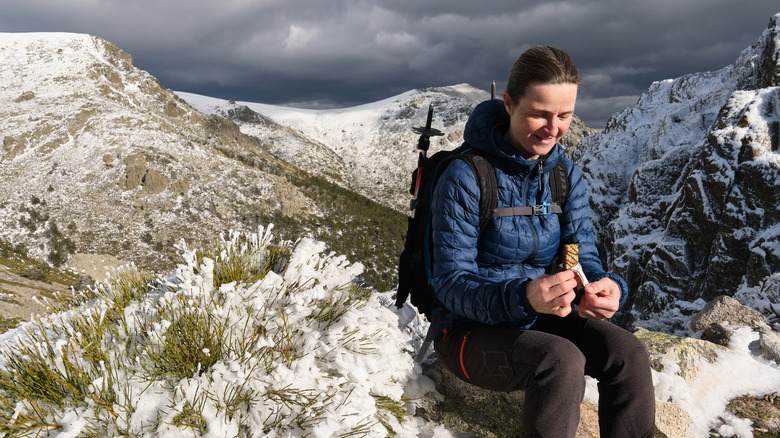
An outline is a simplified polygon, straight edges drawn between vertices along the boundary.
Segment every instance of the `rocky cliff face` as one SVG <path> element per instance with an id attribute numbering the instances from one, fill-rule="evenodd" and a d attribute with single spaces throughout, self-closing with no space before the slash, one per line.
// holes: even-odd
<path id="1" fill-rule="evenodd" d="M 742 52 L 735 64 L 718 71 L 688 75 L 677 79 L 654 83 L 634 107 L 613 116 L 604 133 L 583 139 L 574 155 L 585 171 L 592 195 L 591 205 L 601 247 L 612 269 L 624 275 L 631 286 L 631 318 L 647 319 L 669 309 L 683 310 L 698 299 L 709 300 L 719 295 L 735 295 L 774 318 L 780 296 L 780 62 L 780 14 L 774 17 L 755 45 Z"/>

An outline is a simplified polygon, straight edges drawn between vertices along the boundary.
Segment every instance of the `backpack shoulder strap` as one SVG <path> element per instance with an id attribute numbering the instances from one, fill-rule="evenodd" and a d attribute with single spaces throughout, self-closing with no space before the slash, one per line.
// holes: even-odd
<path id="1" fill-rule="evenodd" d="M 494 169 L 492 165 L 487 158 L 482 155 L 478 150 L 472 148 L 465 143 L 459 149 L 466 151 L 458 157 L 467 163 L 473 171 L 480 190 L 479 211 L 479 229 L 480 235 L 489 222 L 492 218 L 497 205 L 497 182 Z"/>
<path id="2" fill-rule="evenodd" d="M 497 182 L 494 169 L 489 161 L 483 156 L 474 154 L 467 157 L 471 157 L 471 165 L 476 177 L 480 190 L 479 213 L 479 229 L 480 233 L 485 229 L 492 216 L 497 204 Z"/>
<path id="3" fill-rule="evenodd" d="M 549 182 L 552 200 L 552 204 L 543 204 L 531 206 L 522 206 L 494 208 L 493 213 L 493 217 L 519 216 L 533 216 L 553 214 L 562 214 L 564 205 L 568 196 L 570 186 L 567 171 L 563 161 L 558 161 L 551 171 L 549 178 Z"/>
<path id="4" fill-rule="evenodd" d="M 569 181 L 565 166 L 561 159 L 552 170 L 550 174 L 549 183 L 553 202 L 557 204 L 562 208 L 565 204 L 569 191 Z"/>

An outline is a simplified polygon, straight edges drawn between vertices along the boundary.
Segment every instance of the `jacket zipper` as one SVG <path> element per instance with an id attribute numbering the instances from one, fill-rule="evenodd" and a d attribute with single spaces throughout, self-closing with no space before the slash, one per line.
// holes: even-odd
<path id="1" fill-rule="evenodd" d="M 537 172 L 538 174 L 538 186 L 537 199 L 538 203 L 542 203 L 543 199 L 539 199 L 540 195 L 542 195 L 543 176 L 543 172 L 544 158 L 540 157 L 538 160 Z"/>

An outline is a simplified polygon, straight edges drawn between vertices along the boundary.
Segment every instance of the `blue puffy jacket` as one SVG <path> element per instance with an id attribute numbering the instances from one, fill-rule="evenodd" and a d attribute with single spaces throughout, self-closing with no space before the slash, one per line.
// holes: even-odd
<path id="1" fill-rule="evenodd" d="M 627 293 L 625 281 L 621 277 L 604 271 L 595 246 L 585 181 L 579 168 L 563 156 L 564 149 L 557 144 L 546 158 L 529 161 L 503 139 L 509 124 L 509 118 L 500 99 L 483 102 L 476 107 L 466 124 L 464 138 L 469 145 L 482 151 L 494 167 L 498 186 L 497 207 L 528 206 L 552 201 L 549 184 L 549 171 L 562 159 L 570 180 L 570 190 L 562 213 L 543 216 L 513 216 L 493 218 L 480 236 L 478 213 L 479 189 L 472 169 L 463 160 L 454 160 L 443 173 L 435 188 L 432 204 L 434 254 L 433 279 L 437 296 L 444 306 L 436 315 L 442 327 L 468 321 L 477 321 L 492 325 L 500 324 L 528 328 L 538 316 L 526 299 L 526 287 L 529 281 L 543 274 L 555 255 L 561 242 L 579 244 L 580 263 L 589 281 L 593 282 L 607 276 L 615 281 L 621 289 L 621 305 L 625 302 Z"/>

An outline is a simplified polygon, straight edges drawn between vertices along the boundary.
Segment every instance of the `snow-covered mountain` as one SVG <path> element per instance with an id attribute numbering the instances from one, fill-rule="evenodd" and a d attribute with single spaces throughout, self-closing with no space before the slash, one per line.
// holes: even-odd
<path id="1" fill-rule="evenodd" d="M 274 222 L 294 236 L 310 233 L 357 260 L 357 254 L 380 248 L 386 261 L 366 256 L 368 271 L 388 276 L 388 266 L 403 238 L 401 228 L 380 221 L 404 223 L 401 213 L 393 216 L 385 208 L 335 187 L 270 154 L 269 140 L 242 134 L 236 124 L 224 118 L 202 114 L 189 106 L 149 74 L 134 67 L 131 56 L 105 40 L 86 35 L 55 33 L 0 34 L 0 118 L 3 127 L 0 155 L 0 239 L 26 246 L 30 254 L 59 265 L 73 252 L 108 254 L 150 270 L 170 269 L 173 244 L 183 238 L 195 244 L 211 242 L 217 234 L 230 229 L 251 231 L 259 224 Z M 380 229 L 397 237 L 383 237 L 379 242 L 353 238 L 348 232 Z M 337 247 L 341 239 L 351 242 L 352 248 Z M 334 229 L 334 224 L 350 227 L 346 230 Z"/>
<path id="2" fill-rule="evenodd" d="M 240 125 L 243 133 L 261 138 L 268 142 L 272 153 L 296 165 L 317 173 L 371 198 L 400 210 L 408 205 L 409 172 L 416 167 L 416 148 L 417 137 L 409 128 L 425 124 L 429 103 L 435 107 L 433 124 L 447 134 L 432 141 L 431 151 L 452 147 L 460 143 L 464 124 L 474 106 L 489 97 L 489 93 L 467 85 L 412 91 L 377 102 L 350 108 L 331 110 L 310 110 L 290 108 L 246 102 L 232 102 L 179 92 L 179 96 L 204 114 L 215 114 L 231 119 Z M 280 125 L 288 129 L 279 131 Z"/>
<path id="3" fill-rule="evenodd" d="M 331 250 L 376 271 L 393 263 L 404 229 L 403 215 L 344 189 L 348 186 L 387 205 L 404 204 L 409 170 L 414 167 L 416 136 L 407 128 L 423 124 L 429 102 L 437 108 L 434 124 L 448 134 L 434 143 L 433 150 L 458 144 L 466 114 L 488 94 L 464 85 L 409 92 L 381 102 L 343 110 L 311 111 L 220 101 L 181 93 L 195 109 L 146 73 L 134 68 L 130 56 L 107 42 L 90 36 L 65 34 L 0 34 L 0 119 L 3 127 L 0 171 L 0 237 L 54 262 L 74 251 L 112 254 L 148 267 L 160 266 L 179 237 L 194 246 L 206 246 L 218 232 L 272 222 L 330 238 L 326 244 L 307 240 L 292 254 L 294 268 L 267 281 L 268 293 L 277 299 L 283 277 L 300 293 L 289 305 L 300 310 L 301 303 L 344 303 L 326 298 L 325 291 L 350 280 L 359 272 Z M 712 296 L 728 293 L 777 321 L 780 304 L 780 15 L 776 15 L 755 46 L 745 50 L 731 67 L 653 84 L 637 105 L 613 117 L 605 133 L 584 139 L 572 156 L 583 166 L 591 188 L 593 212 L 601 247 L 611 266 L 632 284 L 632 314 L 643 327 L 687 334 L 681 325 Z M 402 390 L 421 390 L 404 351 L 410 339 L 361 321 L 362 317 L 393 329 L 396 319 L 372 295 L 370 308 L 351 307 L 347 318 L 359 326 L 335 326 L 345 358 L 358 351 L 349 379 L 315 369 L 329 364 L 302 353 L 300 368 L 268 367 L 288 379 L 253 379 L 253 392 L 270 381 L 286 391 L 290 382 L 320 389 L 334 378 L 350 393 L 356 388 L 380 388 L 377 394 L 362 393 L 360 410 L 346 412 L 350 421 L 374 406 L 388 386 L 398 400 Z M 677 403 L 695 418 L 687 420 L 698 436 L 710 436 L 715 429 L 724 436 L 751 436 L 748 421 L 721 413 L 730 398 L 745 393 L 757 397 L 777 389 L 777 364 L 754 356 L 754 345 L 763 343 L 756 332 L 737 329 L 731 343 L 739 350 L 704 368 L 694 382 L 681 382 L 681 366 L 664 357 L 661 361 L 673 371 L 654 374 L 657 399 Z M 181 305 L 236 305 L 237 311 L 205 312 L 235 318 L 248 308 L 245 293 L 259 297 L 257 286 L 232 282 L 224 288 L 200 288 L 211 281 L 212 264 L 188 263 L 159 283 L 200 294 L 210 290 L 230 299 L 181 300 Z M 126 405 L 165 407 L 190 403 L 167 386 L 153 387 L 135 380 L 154 390 Z M 56 420 L 73 435 L 89 425 L 80 407 L 59 405 Z M 375 355 L 362 354 L 367 344 L 349 346 L 358 334 L 390 336 Z M 231 373 L 205 376 L 203 389 L 228 388 L 236 381 Z M 323 346 L 323 335 L 307 329 L 294 332 L 309 339 L 299 345 Z M 133 426 L 146 427 L 162 410 L 142 409 Z M 344 428 L 340 413 L 312 427 Z M 78 330 L 62 330 L 59 341 L 80 338 Z M 44 343 L 13 341 L 13 345 L 44 349 Z M 414 423 L 404 423 L 410 437 L 422 432 Z M 24 407 L 21 402 L 5 412 L 16 417 Z M 131 344 L 105 341 L 102 345 L 120 349 Z M 388 359 L 399 373 L 387 380 Z M 36 332 L 20 330 L 3 337 L 7 339 Z M 233 427 L 213 415 L 214 427 Z M 154 309 L 132 303 L 129 312 Z M 133 325 L 150 319 L 118 318 Z M 183 388 L 200 380 L 176 379 Z M 171 437 L 180 434 L 165 418 Z M 219 405 L 208 414 L 227 412 Z"/>
<path id="4" fill-rule="evenodd" d="M 774 16 L 755 45 L 743 51 L 734 64 L 717 71 L 693 74 L 652 84 L 636 105 L 612 117 L 603 133 L 584 139 L 573 156 L 582 165 L 591 190 L 591 204 L 600 242 L 612 268 L 626 277 L 633 293 L 633 317 L 658 321 L 658 316 L 696 307 L 697 299 L 709 300 L 719 295 L 730 295 L 776 319 L 780 316 L 780 107 L 780 17 Z"/>
<path id="5" fill-rule="evenodd" d="M 424 125 L 429 104 L 434 106 L 433 125 L 446 135 L 433 138 L 431 152 L 460 144 L 467 114 L 489 93 L 468 85 L 415 90 L 377 102 L 350 108 L 318 111 L 223 100 L 165 90 L 154 77 L 133 67 L 131 56 L 99 38 L 69 34 L 0 34 L 0 116 L 3 126 L 0 172 L 0 238 L 25 245 L 33 255 L 58 260 L 74 252 L 111 254 L 146 267 L 159 267 L 168 261 L 166 250 L 182 238 L 197 245 L 228 229 L 253 229 L 257 224 L 273 222 L 292 236 L 309 233 L 366 266 L 366 270 L 390 289 L 395 262 L 405 232 L 403 214 L 408 201 L 409 173 L 417 165 L 416 136 L 409 127 Z M 774 18 L 755 46 L 745 50 L 733 66 L 653 84 L 636 106 L 614 116 L 604 133 L 585 138 L 571 157 L 583 166 L 591 187 L 593 212 L 600 243 L 611 269 L 621 272 L 631 284 L 633 316 L 639 318 L 700 307 L 701 302 L 720 294 L 734 295 L 771 317 L 780 311 L 780 267 L 778 176 L 778 75 L 778 17 Z M 588 130 L 576 124 L 572 145 Z"/>
<path id="6" fill-rule="evenodd" d="M 277 208 L 288 200 L 296 200 L 301 211 L 314 207 L 282 178 L 272 179 L 226 155 L 226 151 L 242 151 L 270 164 L 276 162 L 256 139 L 240 135 L 228 125 L 192 110 L 150 75 L 133 67 L 131 57 L 106 41 L 82 34 L 0 34 L 0 118 L 3 122 L 0 197 L 4 206 L 0 214 L 0 235 L 10 241 L 25 243 L 31 252 L 43 258 L 58 250 L 56 233 L 68 237 L 79 251 L 107 253 L 138 262 L 155 257 L 156 250 L 186 236 L 210 236 L 241 213 L 241 207 L 256 203 L 258 197 Z"/>
<path id="7" fill-rule="evenodd" d="M 474 107 L 490 97 L 490 93 L 467 84 L 414 90 L 381 101 L 349 108 L 330 110 L 307 110 L 248 102 L 234 102 L 181 92 L 176 92 L 180 97 L 202 113 L 218 115 L 232 120 L 240 126 L 243 133 L 262 139 L 275 156 L 318 174 L 387 206 L 405 212 L 409 202 L 410 172 L 417 167 L 418 152 L 416 148 L 418 137 L 410 128 L 425 125 L 430 104 L 434 109 L 432 126 L 442 131 L 445 135 L 431 138 L 430 154 L 443 149 L 451 149 L 461 145 L 465 123 Z M 573 147 L 585 135 L 593 133 L 576 116 L 572 128 L 565 138 L 563 143 Z"/>

